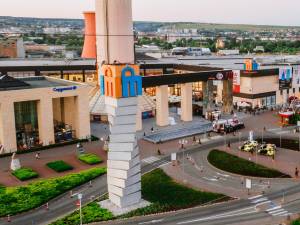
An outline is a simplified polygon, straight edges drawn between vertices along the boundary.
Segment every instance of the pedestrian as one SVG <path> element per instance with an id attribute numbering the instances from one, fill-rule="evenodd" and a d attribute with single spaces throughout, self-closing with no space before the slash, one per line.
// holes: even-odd
<path id="1" fill-rule="evenodd" d="M 232 148 L 231 147 L 231 143 L 232 142 L 228 141 L 228 149 Z"/>
<path id="2" fill-rule="evenodd" d="M 36 160 L 37 159 L 40 159 L 40 153 L 38 151 L 35 155 Z"/>
<path id="3" fill-rule="evenodd" d="M 155 132 L 154 131 L 154 128 L 152 126 L 151 128 L 151 133 Z"/>
<path id="4" fill-rule="evenodd" d="M 298 178 L 299 178 L 299 171 L 297 167 L 295 169 L 295 177 Z"/>
<path id="5" fill-rule="evenodd" d="M 161 155 L 161 152 L 159 148 L 157 151 L 158 156 L 159 155 Z"/>

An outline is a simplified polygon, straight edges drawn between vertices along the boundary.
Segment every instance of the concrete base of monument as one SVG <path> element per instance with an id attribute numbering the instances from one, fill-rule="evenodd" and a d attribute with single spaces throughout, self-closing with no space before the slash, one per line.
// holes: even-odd
<path id="1" fill-rule="evenodd" d="M 114 216 L 118 216 L 123 215 L 132 211 L 149 206 L 151 203 L 147 201 L 143 200 L 140 201 L 140 203 L 127 207 L 121 208 L 112 203 L 109 199 L 107 200 L 106 200 L 99 202 L 100 207 L 109 210 Z"/>

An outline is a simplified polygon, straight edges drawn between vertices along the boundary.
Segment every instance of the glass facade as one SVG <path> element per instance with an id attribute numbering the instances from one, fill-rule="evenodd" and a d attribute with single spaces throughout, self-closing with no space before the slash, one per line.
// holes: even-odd
<path id="1" fill-rule="evenodd" d="M 37 101 L 28 101 L 24 102 L 18 102 L 14 103 L 15 117 L 16 132 L 18 149 L 29 149 L 33 147 L 39 143 L 38 123 L 37 108 Z"/>

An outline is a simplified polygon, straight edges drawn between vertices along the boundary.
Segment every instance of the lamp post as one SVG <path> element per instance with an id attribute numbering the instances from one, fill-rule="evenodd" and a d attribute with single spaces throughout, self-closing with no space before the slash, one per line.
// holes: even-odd
<path id="1" fill-rule="evenodd" d="M 181 139 L 183 140 L 179 140 L 179 144 L 180 144 L 183 155 L 183 174 L 185 177 L 185 170 L 184 165 L 185 167 L 184 163 L 185 161 L 184 156 L 185 158 L 184 153 L 184 149 L 185 147 L 184 146 L 189 142 L 185 139 Z M 184 181 L 185 182 L 186 182 L 185 178 Z"/>

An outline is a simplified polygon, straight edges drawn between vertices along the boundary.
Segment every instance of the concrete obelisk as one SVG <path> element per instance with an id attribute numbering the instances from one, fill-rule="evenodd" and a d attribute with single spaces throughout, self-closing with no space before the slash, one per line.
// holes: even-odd
<path id="1" fill-rule="evenodd" d="M 128 209 L 143 206 L 143 202 L 141 198 L 141 167 L 139 153 L 136 136 L 136 120 L 138 108 L 138 96 L 142 94 L 142 80 L 139 74 L 139 67 L 134 64 L 134 43 L 132 13 L 132 4 L 131 0 L 96 0 L 96 15 L 97 53 L 99 65 L 100 83 L 101 94 L 105 95 L 105 99 L 106 109 L 108 113 L 110 126 L 110 139 L 108 157 L 108 183 L 109 201 L 105 204 L 112 212 L 114 207 L 121 209 L 122 213 Z M 119 214 L 120 210 L 115 210 L 115 214 Z"/>

